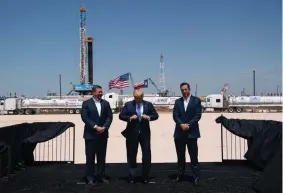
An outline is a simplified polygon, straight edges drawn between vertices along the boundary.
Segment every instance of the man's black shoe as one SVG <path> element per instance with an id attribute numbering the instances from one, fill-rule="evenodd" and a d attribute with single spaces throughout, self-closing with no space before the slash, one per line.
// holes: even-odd
<path id="1" fill-rule="evenodd" d="M 195 186 L 199 186 L 200 185 L 199 180 L 200 182 L 200 178 L 199 177 L 195 177 L 194 180 L 194 182 L 193 182 Z"/>
<path id="2" fill-rule="evenodd" d="M 98 181 L 101 183 L 108 184 L 109 182 L 107 179 L 103 178 L 102 179 Z"/>
<path id="3" fill-rule="evenodd" d="M 183 180 L 182 177 L 183 179 L 182 175 L 178 174 L 176 178 L 173 182 L 181 182 Z"/>
<path id="4" fill-rule="evenodd" d="M 77 179 L 77 184 L 86 184 L 87 182 L 86 178 L 84 177 L 82 178 L 78 180 Z"/>
<path id="5" fill-rule="evenodd" d="M 92 186 L 96 185 L 97 184 L 93 181 L 91 180 L 87 182 L 87 185 Z"/>

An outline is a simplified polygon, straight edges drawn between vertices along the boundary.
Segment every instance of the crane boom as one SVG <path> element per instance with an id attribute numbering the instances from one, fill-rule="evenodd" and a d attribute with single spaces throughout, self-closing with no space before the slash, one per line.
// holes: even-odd
<path id="1" fill-rule="evenodd" d="M 159 89 L 155 82 L 150 78 L 148 78 L 148 79 L 153 86 L 157 89 L 159 95 L 164 97 L 168 96 L 169 90 L 166 90 L 163 92 Z"/>
<path id="2" fill-rule="evenodd" d="M 148 78 L 148 79 L 153 86 L 157 89 L 158 93 L 161 93 L 161 91 L 155 83 L 151 78 Z"/>

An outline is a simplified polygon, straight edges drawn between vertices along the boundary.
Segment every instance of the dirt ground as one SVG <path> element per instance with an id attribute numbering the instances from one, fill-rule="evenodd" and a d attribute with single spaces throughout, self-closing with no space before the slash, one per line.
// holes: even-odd
<path id="1" fill-rule="evenodd" d="M 160 117 L 157 121 L 151 122 L 151 136 L 152 158 L 152 163 L 162 163 L 175 162 L 177 158 L 173 139 L 174 125 L 175 124 L 172 117 L 172 113 L 160 113 Z M 84 124 L 81 119 L 80 115 L 4 115 L 0 117 L 0 127 L 26 122 L 63 122 L 67 121 L 75 123 L 75 163 L 85 163 L 85 158 L 84 147 L 83 130 Z M 200 123 L 201 137 L 199 140 L 199 160 L 202 162 L 216 162 L 221 161 L 221 130 L 220 125 L 215 123 L 216 118 L 221 115 L 220 113 L 203 113 Z M 117 114 L 114 114 L 114 118 L 110 130 L 110 136 L 108 141 L 107 158 L 107 163 L 121 163 L 126 162 L 126 153 L 125 140 L 121 133 L 125 128 L 126 123 L 119 120 Z M 224 138 L 226 144 L 222 144 L 225 146 L 224 156 L 231 157 L 237 157 L 243 160 L 243 155 L 246 149 L 245 142 L 241 139 L 231 135 L 230 133 L 225 133 Z M 228 113 L 223 115 L 228 118 L 272 120 L 282 121 L 282 113 Z M 45 149 L 49 146 L 51 142 L 47 142 L 37 146 L 37 151 L 42 153 L 41 154 L 37 153 L 37 156 L 44 157 L 43 152 L 47 153 Z M 58 137 L 54 139 L 56 142 L 66 146 L 73 145 L 64 142 L 64 138 L 74 138 L 70 133 L 62 137 Z M 141 152 L 139 149 L 138 158 L 138 162 L 141 162 Z M 58 151 L 56 155 L 60 156 L 67 153 Z M 67 151 L 70 147 L 65 147 L 66 150 L 61 151 Z M 234 149 L 238 149 L 239 150 L 233 153 Z M 187 156 L 187 160 L 189 161 L 189 156 Z"/>

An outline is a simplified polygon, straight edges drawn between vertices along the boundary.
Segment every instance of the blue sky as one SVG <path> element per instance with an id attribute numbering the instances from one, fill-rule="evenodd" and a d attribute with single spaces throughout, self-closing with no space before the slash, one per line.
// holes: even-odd
<path id="1" fill-rule="evenodd" d="M 159 84 L 159 56 L 163 52 L 167 87 L 179 94 L 179 83 L 187 80 L 192 86 L 193 93 L 198 83 L 198 95 L 203 95 L 219 93 L 224 83 L 230 83 L 229 92 L 235 94 L 240 94 L 242 87 L 248 93 L 252 93 L 252 71 L 256 70 L 256 85 L 257 93 L 266 92 L 275 92 L 278 84 L 281 88 L 282 68 L 282 31 L 281 0 L 204 0 L 200 1 L 186 0 L 171 1 L 167 0 L 145 0 L 141 1 L 127 0 L 94 0 L 90 1 L 82 0 L 63 1 L 53 0 L 44 1 L 32 0 L 1 0 L 0 5 L 0 21 L 1 25 L 0 40 L 0 63 L 1 67 L 0 86 L 0 96 L 11 92 L 31 96 L 43 96 L 48 90 L 59 93 L 58 74 L 62 73 L 62 84 L 64 93 L 68 92 L 71 87 L 70 82 L 79 83 L 79 5 L 84 5 L 87 10 L 87 35 L 94 37 L 94 81 L 107 89 L 109 80 L 127 72 L 131 72 L 135 81 L 140 81 L 149 77 Z M 155 92 L 154 86 L 150 85 L 146 92 Z M 131 88 L 124 91 L 130 92 Z"/>

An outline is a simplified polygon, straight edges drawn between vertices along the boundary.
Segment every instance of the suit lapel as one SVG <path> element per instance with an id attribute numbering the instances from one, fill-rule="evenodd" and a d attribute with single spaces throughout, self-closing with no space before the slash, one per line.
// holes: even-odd
<path id="1" fill-rule="evenodd" d="M 147 116 L 148 111 L 148 107 L 146 102 L 144 100 L 143 102 L 143 114 L 146 114 Z"/>
<path id="2" fill-rule="evenodd" d="M 95 103 L 94 99 L 92 97 L 91 102 L 92 106 L 94 109 L 97 115 L 98 117 L 99 115 L 98 110 Z M 101 103 L 101 105 L 102 105 L 102 104 Z"/>
<path id="3" fill-rule="evenodd" d="M 180 102 L 179 106 L 180 105 L 182 112 L 182 114 L 185 114 L 184 101 L 184 100 L 185 99 L 181 98 Z"/>
<path id="4" fill-rule="evenodd" d="M 136 109 L 136 103 L 137 102 L 133 101 L 133 110 L 134 114 L 137 114 Z"/>
<path id="5" fill-rule="evenodd" d="M 191 94 L 191 96 L 189 102 L 187 106 L 186 111 L 187 112 L 189 108 L 193 105 L 194 101 L 193 102 L 194 98 Z"/>
<path id="6" fill-rule="evenodd" d="M 105 105 L 105 102 L 102 98 L 101 100 L 101 111 L 100 116 L 102 116 L 104 112 L 105 108 L 104 109 Z"/>

